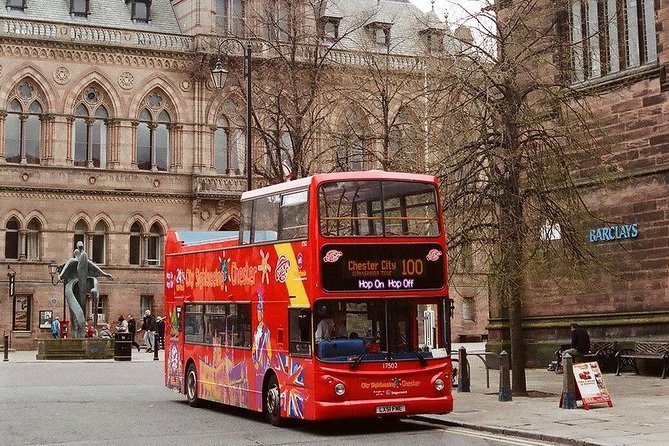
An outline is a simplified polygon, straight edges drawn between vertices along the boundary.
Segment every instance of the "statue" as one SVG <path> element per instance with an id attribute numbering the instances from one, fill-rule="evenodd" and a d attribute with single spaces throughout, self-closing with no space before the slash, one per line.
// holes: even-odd
<path id="1" fill-rule="evenodd" d="M 59 278 L 65 285 L 65 289 L 64 293 L 70 309 L 71 321 L 71 336 L 74 338 L 85 338 L 86 321 L 84 310 L 87 294 L 91 294 L 94 313 L 94 324 L 97 324 L 97 311 L 99 296 L 99 290 L 97 277 L 102 276 L 107 277 L 113 280 L 112 276 L 101 269 L 90 260 L 83 248 L 83 241 L 79 241 L 72 257 L 60 268 Z M 74 289 L 75 285 L 77 288 L 77 293 L 75 297 Z"/>

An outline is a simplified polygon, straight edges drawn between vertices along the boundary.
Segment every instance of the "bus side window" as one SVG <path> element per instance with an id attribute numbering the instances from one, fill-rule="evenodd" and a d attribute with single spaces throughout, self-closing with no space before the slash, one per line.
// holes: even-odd
<path id="1" fill-rule="evenodd" d="M 303 356 L 311 356 L 311 337 L 312 337 L 310 324 L 311 318 L 311 313 L 310 309 L 304 308 L 289 308 L 289 350 L 291 354 Z"/>

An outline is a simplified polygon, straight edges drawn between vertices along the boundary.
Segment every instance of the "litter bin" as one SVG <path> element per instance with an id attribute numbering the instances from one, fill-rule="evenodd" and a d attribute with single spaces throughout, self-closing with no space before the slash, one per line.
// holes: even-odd
<path id="1" fill-rule="evenodd" d="M 114 339 L 115 339 L 114 346 L 114 361 L 130 361 L 131 359 L 132 346 L 131 339 L 131 334 L 128 332 L 116 332 Z"/>

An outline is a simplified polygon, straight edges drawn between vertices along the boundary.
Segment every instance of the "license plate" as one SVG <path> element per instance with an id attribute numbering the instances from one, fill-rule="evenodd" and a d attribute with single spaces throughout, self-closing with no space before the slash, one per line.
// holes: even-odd
<path id="1" fill-rule="evenodd" d="M 406 411 L 406 409 L 405 405 L 389 405 L 385 406 L 377 406 L 376 408 L 376 412 L 377 414 L 398 413 L 402 413 Z"/>

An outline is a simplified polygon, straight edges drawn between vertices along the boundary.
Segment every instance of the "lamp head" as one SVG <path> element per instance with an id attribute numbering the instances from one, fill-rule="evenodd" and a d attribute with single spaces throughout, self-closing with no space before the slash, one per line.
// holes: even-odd
<path id="1" fill-rule="evenodd" d="M 216 89 L 221 89 L 225 84 L 226 79 L 229 72 L 224 65 L 220 57 L 219 57 L 214 67 L 211 72 L 211 77 L 214 85 Z"/>

